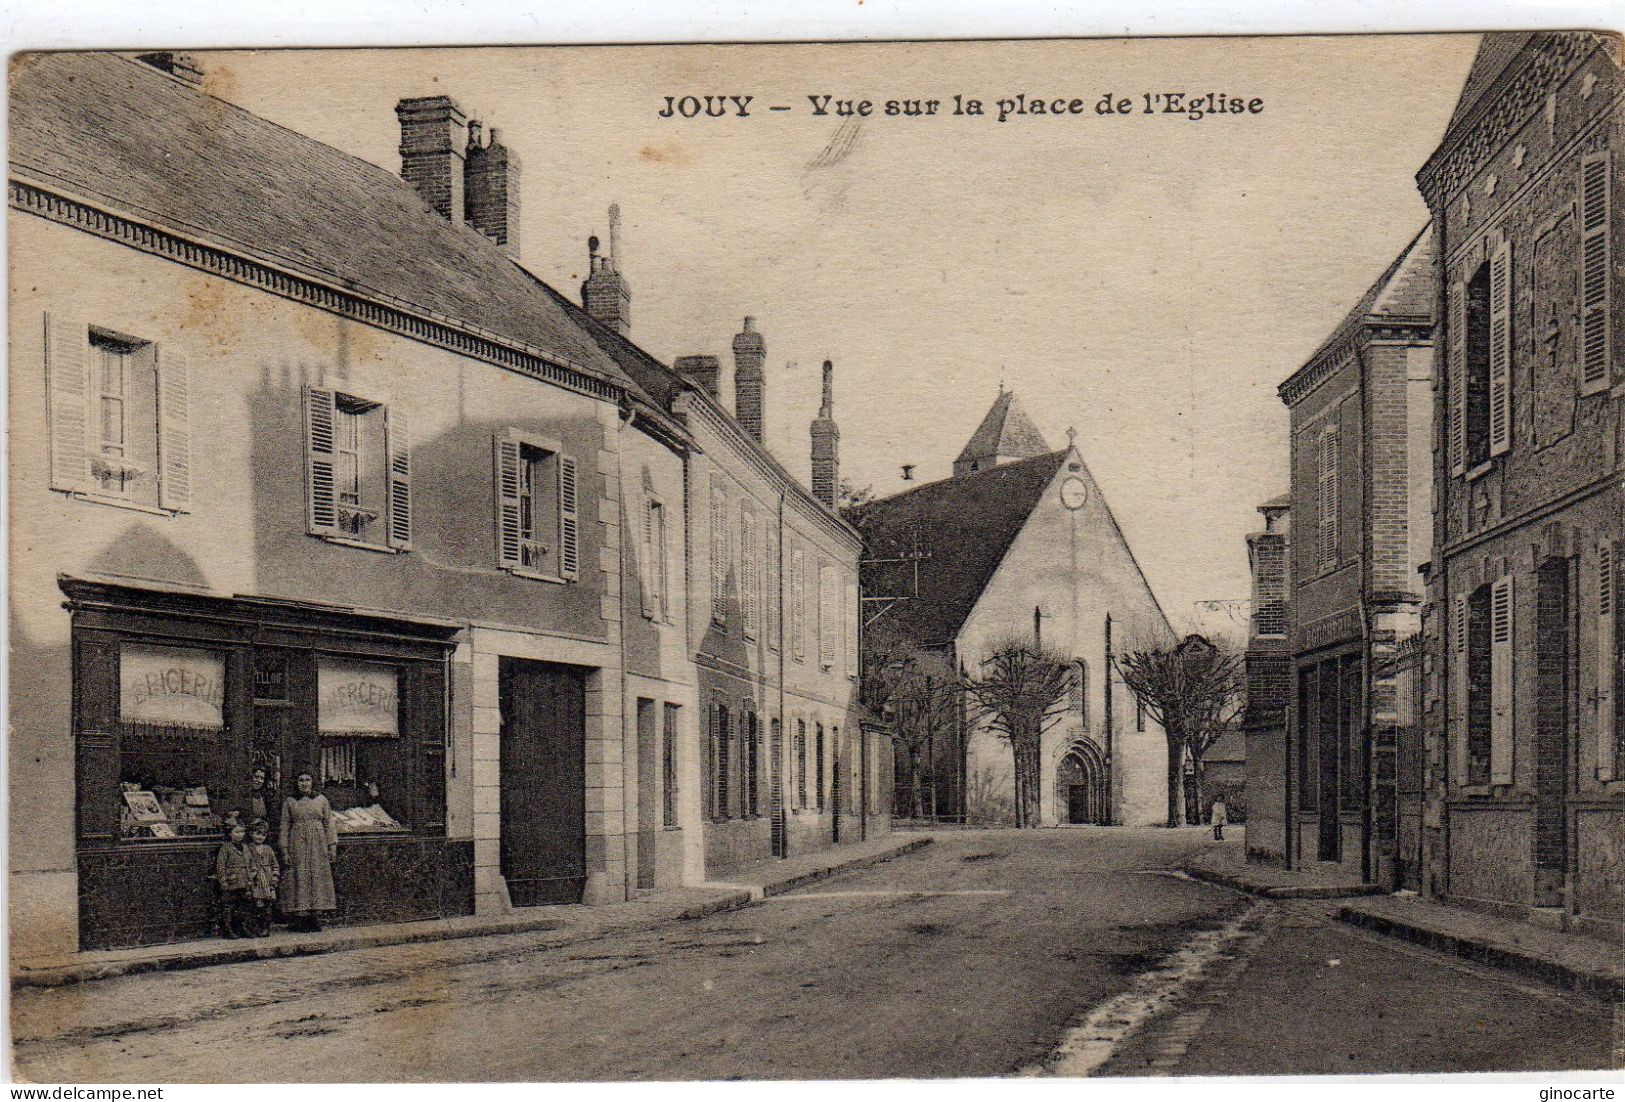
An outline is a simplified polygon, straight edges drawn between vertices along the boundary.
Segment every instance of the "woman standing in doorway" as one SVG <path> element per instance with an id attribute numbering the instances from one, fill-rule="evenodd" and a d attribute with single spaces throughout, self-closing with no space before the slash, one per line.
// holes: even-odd
<path id="1" fill-rule="evenodd" d="M 308 931 L 321 930 L 321 916 L 337 909 L 331 864 L 337 856 L 337 831 L 332 809 L 326 797 L 314 791 L 314 776 L 305 770 L 296 777 L 297 794 L 284 800 L 281 821 L 280 840 L 285 870 L 282 886 L 282 909 L 290 917 L 290 929 Z"/>

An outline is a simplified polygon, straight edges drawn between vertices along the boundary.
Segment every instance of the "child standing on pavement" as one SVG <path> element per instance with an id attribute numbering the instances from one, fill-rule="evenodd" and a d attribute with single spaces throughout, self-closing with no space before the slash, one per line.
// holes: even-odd
<path id="1" fill-rule="evenodd" d="M 280 878 L 280 866 L 275 850 L 268 842 L 269 826 L 265 819 L 255 819 L 250 829 L 251 843 L 248 848 L 251 904 L 250 929 L 255 937 L 268 937 L 271 929 L 271 912 Z"/>
<path id="2" fill-rule="evenodd" d="M 250 937 L 247 925 L 249 915 L 251 883 L 246 829 L 240 821 L 231 826 L 226 840 L 217 851 L 213 876 L 218 892 L 220 933 L 227 938 Z"/>
<path id="3" fill-rule="evenodd" d="M 1214 840 L 1223 841 L 1223 829 L 1227 824 L 1227 808 L 1223 796 L 1219 795 L 1212 804 L 1211 819 Z"/>

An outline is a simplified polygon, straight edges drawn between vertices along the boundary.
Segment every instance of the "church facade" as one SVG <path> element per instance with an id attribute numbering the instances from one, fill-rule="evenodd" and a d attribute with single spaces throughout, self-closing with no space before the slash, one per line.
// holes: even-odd
<path id="1" fill-rule="evenodd" d="M 1163 821 L 1166 811 L 1166 739 L 1111 668 L 1111 655 L 1172 642 L 1173 632 L 1075 444 L 1052 451 L 1011 392 L 1002 392 L 954 464 L 954 476 L 849 510 L 848 517 L 864 537 L 865 646 L 903 640 L 944 678 L 973 673 L 1003 642 L 1034 637 L 1073 656 L 1078 675 L 1067 713 L 1044 734 L 1039 819 L 1042 825 L 1077 823 L 1149 825 Z M 962 707 L 950 729 L 932 734 L 927 781 L 936 817 L 989 826 L 1014 822 L 1013 757 L 1008 742 Z M 900 784 L 908 772 L 900 761 L 896 773 Z"/>

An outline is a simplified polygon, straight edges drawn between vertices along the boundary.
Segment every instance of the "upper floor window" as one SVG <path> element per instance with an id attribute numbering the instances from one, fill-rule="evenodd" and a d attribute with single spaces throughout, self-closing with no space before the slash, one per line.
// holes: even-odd
<path id="1" fill-rule="evenodd" d="M 1452 471 L 1460 475 L 1509 450 L 1511 418 L 1511 296 L 1512 262 L 1510 244 L 1502 243 L 1465 283 L 1451 288 L 1450 333 L 1451 384 L 1455 391 L 1451 408 L 1452 423 L 1449 443 L 1452 453 Z"/>
<path id="2" fill-rule="evenodd" d="M 1580 228 L 1581 232 L 1580 315 L 1580 391 L 1583 396 L 1609 389 L 1611 364 L 1610 259 L 1610 203 L 1614 177 L 1610 170 L 1610 152 L 1605 150 L 1583 159 L 1580 169 Z"/>
<path id="3" fill-rule="evenodd" d="M 819 664 L 824 669 L 833 669 L 837 663 L 842 614 L 837 573 L 834 565 L 820 565 L 819 576 Z"/>
<path id="4" fill-rule="evenodd" d="M 54 489 L 103 501 L 183 512 L 190 507 L 189 377 L 186 358 L 173 348 L 91 327 L 77 319 L 52 314 L 46 317 L 46 362 L 51 484 Z"/>
<path id="5" fill-rule="evenodd" d="M 520 575 L 558 581 L 573 581 L 579 577 L 580 537 L 577 461 L 563 453 L 558 443 L 510 431 L 495 438 L 499 567 Z"/>
<path id="6" fill-rule="evenodd" d="M 802 548 L 796 548 L 791 555 L 790 592 L 790 626 L 789 630 L 792 656 L 796 661 L 804 661 L 806 649 L 806 598 L 807 576 L 805 553 Z"/>
<path id="7" fill-rule="evenodd" d="M 642 529 L 642 574 L 643 615 L 652 620 L 669 623 L 666 582 L 668 577 L 666 510 L 663 502 L 651 496 L 646 501 Z"/>
<path id="8" fill-rule="evenodd" d="M 370 398 L 309 386 L 305 391 L 306 427 L 307 525 L 311 534 L 347 544 L 402 551 L 411 549 L 411 506 L 410 432 L 405 413 Z"/>
<path id="9" fill-rule="evenodd" d="M 1322 568 L 1335 565 L 1339 558 L 1339 520 L 1340 498 L 1339 473 L 1339 430 L 1328 425 L 1320 434 L 1317 445 L 1317 521 L 1319 561 Z"/>
<path id="10" fill-rule="evenodd" d="M 754 639 L 759 635 L 761 606 L 761 568 L 759 552 L 760 542 L 758 518 L 754 508 L 747 502 L 742 502 L 740 509 L 740 588 L 744 637 Z"/>
<path id="11" fill-rule="evenodd" d="M 713 478 L 710 497 L 711 536 L 710 541 L 712 621 L 719 626 L 727 626 L 727 582 L 731 556 L 728 537 L 728 516 L 726 491 L 720 482 Z"/>

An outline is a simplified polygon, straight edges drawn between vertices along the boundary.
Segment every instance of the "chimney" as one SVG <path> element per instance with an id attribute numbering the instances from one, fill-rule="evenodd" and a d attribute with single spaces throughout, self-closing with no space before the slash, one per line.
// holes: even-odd
<path id="1" fill-rule="evenodd" d="M 765 377 L 763 369 L 765 358 L 765 342 L 761 334 L 756 330 L 754 317 L 745 316 L 742 331 L 735 335 L 732 344 L 735 368 L 735 417 L 748 434 L 759 444 L 765 445 Z"/>
<path id="2" fill-rule="evenodd" d="M 610 204 L 609 215 L 610 250 L 608 257 L 598 255 L 598 241 L 596 237 L 589 238 L 589 276 L 582 286 L 582 303 L 588 314 L 596 320 L 615 329 L 624 337 L 630 330 L 630 287 L 619 271 L 620 235 L 620 215 L 618 204 Z M 713 385 L 712 394 L 717 393 Z"/>
<path id="3" fill-rule="evenodd" d="M 465 218 L 473 227 L 493 240 L 511 256 L 517 258 L 520 251 L 520 161 L 518 155 L 501 144 L 498 130 L 492 127 L 482 145 L 480 138 L 481 125 L 471 121 L 464 171 L 465 199 Z"/>
<path id="4" fill-rule="evenodd" d="M 192 87 L 201 89 L 204 75 L 201 67 L 192 55 L 170 51 L 161 51 L 138 55 L 137 60 L 166 73 Z"/>
<path id="5" fill-rule="evenodd" d="M 829 508 L 834 509 L 839 489 L 839 467 L 838 454 L 839 430 L 833 418 L 833 364 L 826 359 L 823 364 L 822 402 L 818 416 L 811 424 L 811 477 L 813 495 Z"/>
<path id="6" fill-rule="evenodd" d="M 688 355 L 677 358 L 673 366 L 677 372 L 702 389 L 714 399 L 720 402 L 720 362 L 718 357 L 713 355 Z"/>
<path id="7" fill-rule="evenodd" d="M 467 147 L 467 117 L 453 99 L 445 96 L 402 99 L 395 108 L 401 129 L 402 176 L 435 211 L 454 223 L 462 221 L 465 213 L 465 151 Z"/>

